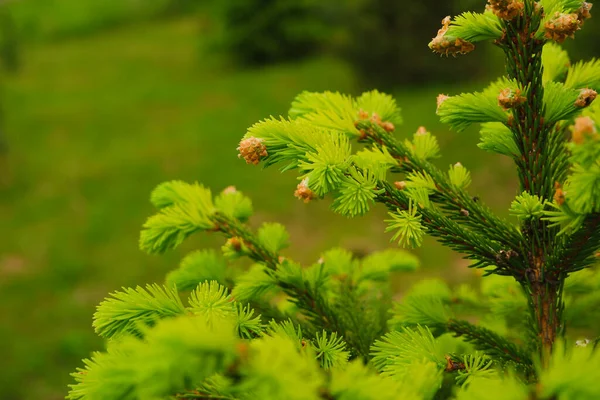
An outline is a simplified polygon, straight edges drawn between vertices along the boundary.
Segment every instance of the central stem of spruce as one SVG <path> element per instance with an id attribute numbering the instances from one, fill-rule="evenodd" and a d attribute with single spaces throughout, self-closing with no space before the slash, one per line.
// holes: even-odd
<path id="1" fill-rule="evenodd" d="M 554 140 L 554 135 L 544 122 L 544 98 L 542 55 L 543 41 L 535 38 L 541 19 L 541 10 L 535 8 L 535 2 L 526 0 L 524 15 L 506 23 L 506 35 L 500 43 L 506 53 L 508 76 L 518 82 L 520 88 L 526 92 L 526 102 L 519 107 L 514 108 L 510 124 L 514 139 L 520 150 L 520 158 L 515 160 L 518 168 L 521 190 L 538 196 L 543 200 L 552 198 L 555 179 L 560 179 L 548 170 L 547 166 L 553 155 L 549 153 L 548 141 Z M 543 364 L 546 364 L 559 329 L 561 325 L 560 321 L 562 277 L 557 275 L 552 267 L 549 253 L 553 246 L 556 230 L 548 227 L 546 222 L 537 220 L 526 221 L 521 228 L 524 239 L 520 252 L 526 262 L 527 268 L 519 279 L 529 297 L 529 304 L 538 340 L 538 347 Z"/>

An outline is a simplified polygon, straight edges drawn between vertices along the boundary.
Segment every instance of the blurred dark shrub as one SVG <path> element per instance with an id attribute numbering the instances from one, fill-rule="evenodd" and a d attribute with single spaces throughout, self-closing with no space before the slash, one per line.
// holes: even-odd
<path id="1" fill-rule="evenodd" d="M 343 2 L 322 0 L 228 0 L 218 2 L 224 25 L 223 47 L 238 61 L 244 64 L 255 65 L 302 58 L 309 55 L 327 53 L 342 57 L 350 62 L 361 75 L 361 81 L 368 85 L 394 85 L 408 83 L 421 84 L 428 81 L 449 81 L 461 76 L 475 77 L 487 69 L 484 62 L 486 51 L 480 52 L 473 57 L 457 59 L 450 63 L 440 63 L 426 45 L 441 26 L 441 19 L 462 9 L 469 3 L 481 3 L 479 8 L 483 8 L 485 2 L 480 0 L 447 1 L 431 0 L 422 0 L 418 2 L 407 2 L 395 0 L 347 0 Z"/>
<path id="2" fill-rule="evenodd" d="M 250 65 L 257 65 L 301 58 L 322 51 L 334 29 L 330 24 L 331 16 L 327 14 L 328 6 L 327 1 L 307 0 L 217 0 L 217 12 L 221 14 L 224 32 L 220 46 L 225 50 L 238 62 Z"/>
<path id="3" fill-rule="evenodd" d="M 482 9 L 486 3 L 482 0 L 460 1 L 423 0 L 411 2 L 392 0 L 353 0 L 348 2 L 339 22 L 345 26 L 344 42 L 338 43 L 338 48 L 343 57 L 347 59 L 357 68 L 366 84 L 380 86 L 407 84 L 423 85 L 429 82 L 449 82 L 468 77 L 472 79 L 483 78 L 483 74 L 489 74 L 489 47 L 484 47 L 466 57 L 461 57 L 442 62 L 433 54 L 427 45 L 441 26 L 441 19 L 447 15 L 454 15 L 462 9 Z"/>

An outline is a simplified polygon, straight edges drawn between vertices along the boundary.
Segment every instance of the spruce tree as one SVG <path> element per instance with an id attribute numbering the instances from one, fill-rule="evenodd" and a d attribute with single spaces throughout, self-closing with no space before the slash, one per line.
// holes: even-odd
<path id="1" fill-rule="evenodd" d="M 418 282 L 397 302 L 392 301 L 391 275 L 417 270 L 419 261 L 404 249 L 390 249 L 359 258 L 339 247 L 326 252 L 312 265 L 302 266 L 282 254 L 290 239 L 283 225 L 268 222 L 254 230 L 247 222 L 253 211 L 251 200 L 231 186 L 215 196 L 202 184 L 174 181 L 161 184 L 150 195 L 157 212 L 145 222 L 140 239 L 140 249 L 156 255 L 175 248 L 191 235 L 201 231 L 223 234 L 226 240 L 220 252 L 202 249 L 186 256 L 178 268 L 168 274 L 164 284 L 118 290 L 98 306 L 93 324 L 97 333 L 108 340 L 107 351 L 95 353 L 75 374 L 69 399 L 462 399 L 600 399 L 600 354 L 595 337 L 600 330 L 600 276 L 594 268 L 600 247 L 600 104 L 593 102 L 600 87 L 600 61 L 572 63 L 560 44 L 575 34 L 590 16 L 591 4 L 577 0 L 489 0 L 484 13 L 466 12 L 454 18 L 447 17 L 429 47 L 438 54 L 455 56 L 473 51 L 477 42 L 491 39 L 505 54 L 506 74 L 479 92 L 438 97 L 437 115 L 454 130 L 461 131 L 473 124 L 481 124 L 480 149 L 514 159 L 520 187 L 510 209 L 514 222 L 501 219 L 468 191 L 470 172 L 458 162 L 442 172 L 432 162 L 440 153 L 436 137 L 422 127 L 409 139 L 398 132 L 402 119 L 393 97 L 373 90 L 355 98 L 337 93 L 301 93 L 293 102 L 287 117 L 265 119 L 250 127 L 238 146 L 239 156 L 249 164 L 278 165 L 282 171 L 297 171 L 299 182 L 293 195 L 307 203 L 332 196 L 331 210 L 349 217 L 363 216 L 378 202 L 388 209 L 387 227 L 393 241 L 406 248 L 419 247 L 427 234 L 466 257 L 484 275 L 477 286 L 450 287 L 440 279 Z M 252 266 L 243 270 L 235 259 L 251 260 Z"/>

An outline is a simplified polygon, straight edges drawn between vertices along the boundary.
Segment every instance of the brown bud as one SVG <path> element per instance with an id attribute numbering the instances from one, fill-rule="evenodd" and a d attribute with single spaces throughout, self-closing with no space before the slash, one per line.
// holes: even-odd
<path id="1" fill-rule="evenodd" d="M 573 38 L 576 31 L 580 29 L 580 23 L 578 18 L 578 14 L 571 14 L 559 13 L 557 12 L 553 18 L 545 23 L 545 37 L 560 43 L 564 42 L 568 37 Z"/>
<path id="2" fill-rule="evenodd" d="M 514 126 L 514 115 L 510 114 L 509 113 L 508 118 L 507 125 L 510 127 Z"/>
<path id="3" fill-rule="evenodd" d="M 439 54 L 448 56 L 449 55 L 455 56 L 459 54 L 466 54 L 474 50 L 474 44 L 460 38 L 448 37 L 445 36 L 450 26 L 451 20 L 449 15 L 442 20 L 442 28 L 438 31 L 437 35 L 429 44 L 430 49 Z"/>
<path id="4" fill-rule="evenodd" d="M 563 191 L 562 188 L 559 187 L 555 189 L 554 199 L 557 204 L 561 206 L 565 203 L 565 196 L 566 192 Z"/>
<path id="5" fill-rule="evenodd" d="M 511 20 L 520 15 L 521 15 L 524 9 L 524 3 L 520 0 L 488 0 L 488 4 L 486 7 L 486 9 L 490 10 L 497 16 L 502 19 L 507 20 Z"/>
<path id="6" fill-rule="evenodd" d="M 451 97 L 443 94 L 439 94 L 437 97 L 437 108 L 439 111 L 440 106 L 448 99 Z"/>
<path id="7" fill-rule="evenodd" d="M 267 150 L 263 143 L 263 139 L 252 137 L 241 140 L 239 147 L 237 149 L 239 153 L 238 157 L 245 159 L 246 163 L 256 165 L 260 162 L 261 159 L 268 156 Z"/>
<path id="8" fill-rule="evenodd" d="M 451 357 L 448 355 L 446 355 L 445 358 L 447 362 L 446 364 L 445 371 L 448 372 L 454 372 L 459 370 L 463 370 L 466 368 L 465 367 L 464 363 L 453 361 Z"/>
<path id="9" fill-rule="evenodd" d="M 245 342 L 241 342 L 237 344 L 237 352 L 238 354 L 242 360 L 246 360 L 248 358 L 249 354 L 250 347 L 249 347 L 248 343 Z"/>
<path id="10" fill-rule="evenodd" d="M 461 209 L 460 212 L 463 216 L 468 217 L 469 215 L 469 211 L 465 209 Z"/>
<path id="11" fill-rule="evenodd" d="M 577 12 L 579 24 L 582 25 L 587 19 L 591 18 L 591 10 L 593 6 L 593 4 L 585 2 L 583 2 L 582 5 Z"/>
<path id="12" fill-rule="evenodd" d="M 395 128 L 394 124 L 388 121 L 386 122 L 384 122 L 380 123 L 381 128 L 382 128 L 387 132 L 392 132 L 396 129 Z"/>
<path id="13" fill-rule="evenodd" d="M 500 92 L 498 98 L 498 102 L 499 106 L 500 106 L 506 110 L 514 108 L 526 102 L 526 98 L 523 96 L 521 96 L 521 91 L 518 89 L 513 90 L 508 87 Z"/>
<path id="14" fill-rule="evenodd" d="M 373 113 L 371 117 L 371 121 L 376 124 L 381 124 L 381 118 L 377 113 Z"/>
<path id="15" fill-rule="evenodd" d="M 236 193 L 237 191 L 236 187 L 234 186 L 229 186 L 225 188 L 222 193 L 225 194 L 229 194 Z"/>
<path id="16" fill-rule="evenodd" d="M 297 186 L 297 188 L 295 192 L 294 191 L 294 196 L 299 199 L 304 201 L 306 203 L 310 202 L 312 200 L 316 197 L 315 193 L 308 187 L 308 181 L 307 179 L 303 179 Z"/>
<path id="17" fill-rule="evenodd" d="M 237 252 L 241 251 L 242 249 L 242 241 L 237 237 L 232 237 L 227 240 L 226 245 L 230 247 Z"/>
<path id="18" fill-rule="evenodd" d="M 577 144 L 583 144 L 586 138 L 595 137 L 597 132 L 595 122 L 589 117 L 580 117 L 575 120 L 575 124 L 571 127 L 572 137 L 572 141 Z"/>
<path id="19" fill-rule="evenodd" d="M 407 186 L 406 182 L 404 181 L 396 181 L 395 183 L 394 181 L 394 186 L 399 190 L 405 190 Z"/>
<path id="20" fill-rule="evenodd" d="M 595 100 L 597 96 L 597 92 L 592 89 L 582 89 L 578 98 L 575 103 L 576 106 L 582 108 L 587 107 Z"/>
<path id="21" fill-rule="evenodd" d="M 360 109 L 358 113 L 358 116 L 359 120 L 365 120 L 369 118 L 369 113 L 365 111 L 362 109 Z"/>
<path id="22" fill-rule="evenodd" d="M 417 130 L 416 135 L 418 136 L 422 136 L 427 134 L 427 130 L 424 126 L 420 126 Z M 438 97 L 438 103 L 439 101 L 439 96 Z M 444 95 L 439 95 L 441 96 L 443 96 Z"/>

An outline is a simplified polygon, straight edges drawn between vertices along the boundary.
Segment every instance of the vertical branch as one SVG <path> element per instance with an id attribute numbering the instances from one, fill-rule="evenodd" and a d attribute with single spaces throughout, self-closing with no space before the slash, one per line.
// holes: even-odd
<path id="1" fill-rule="evenodd" d="M 537 8 L 534 1 L 526 0 L 524 15 L 505 22 L 506 36 L 500 43 L 506 54 L 508 76 L 519 83 L 520 87 L 526 90 L 526 100 L 522 106 L 513 109 L 511 128 L 515 142 L 520 150 L 520 157 L 516 159 L 521 189 L 544 199 L 551 199 L 555 180 L 560 179 L 560 169 L 550 167 L 554 160 L 560 159 L 559 153 L 562 149 L 562 140 L 559 131 L 544 122 L 545 103 L 544 105 L 543 68 L 541 58 L 544 41 L 535 38 L 535 33 L 540 25 L 543 10 Z M 537 344 L 543 363 L 547 361 L 561 324 L 562 294 L 562 276 L 556 276 L 556 270 L 551 264 L 551 250 L 555 245 L 556 228 L 549 228 L 547 222 L 536 220 L 523 222 L 522 229 L 528 254 L 524 254 L 528 267 L 522 283 L 529 295 L 529 304 L 536 330 Z"/>

